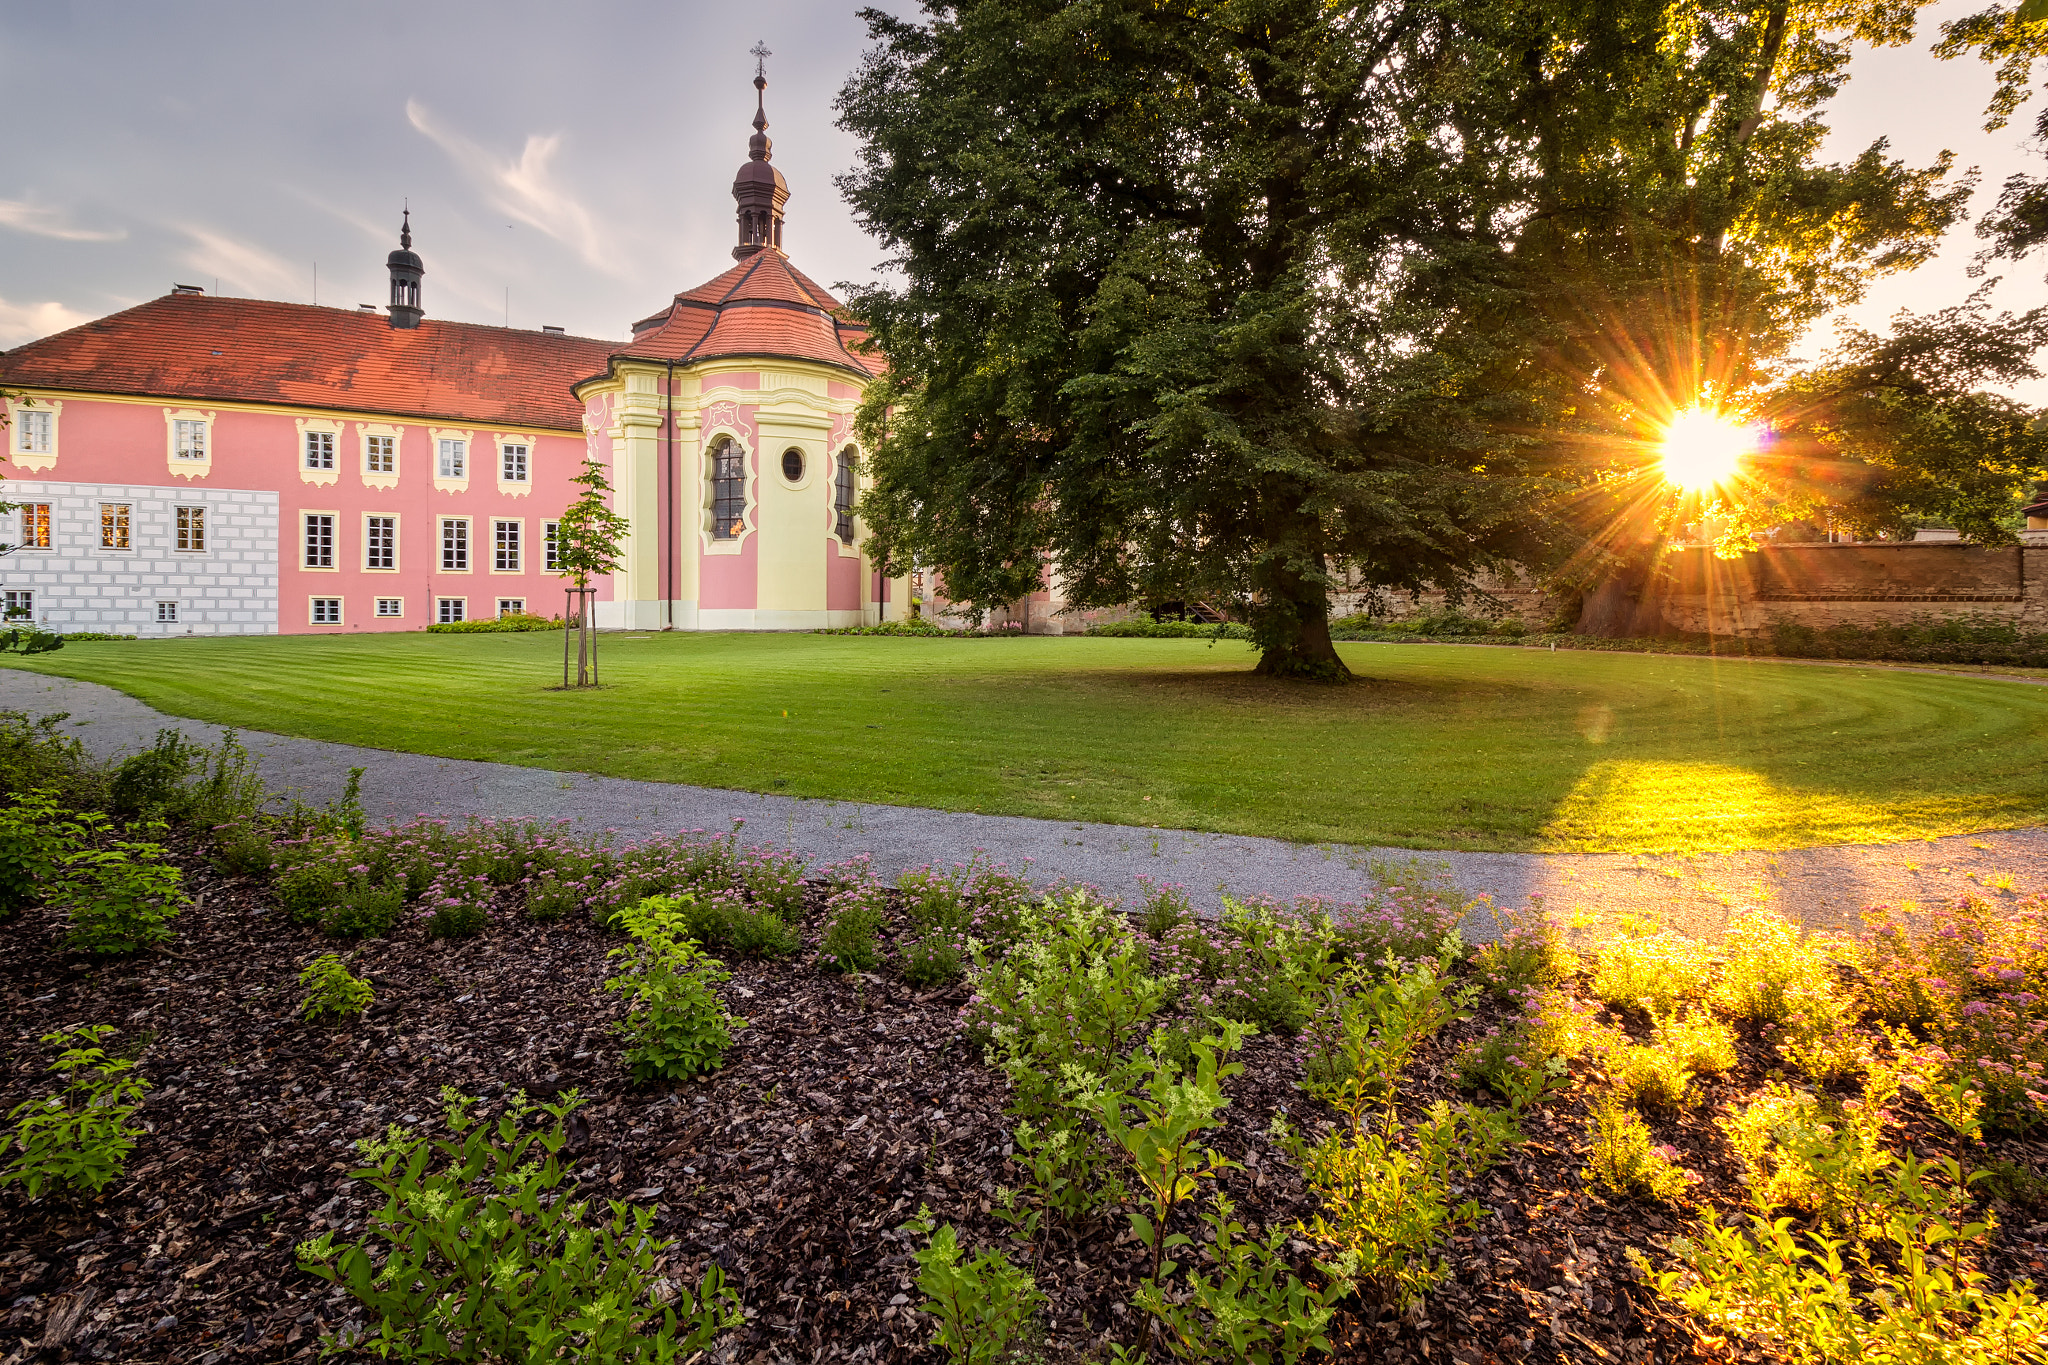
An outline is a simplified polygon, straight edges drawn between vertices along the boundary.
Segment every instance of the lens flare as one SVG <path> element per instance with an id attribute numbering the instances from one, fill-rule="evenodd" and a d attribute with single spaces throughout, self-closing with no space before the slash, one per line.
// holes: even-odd
<path id="1" fill-rule="evenodd" d="M 1749 427 L 1708 409 L 1694 409 L 1676 414 L 1666 428 L 1662 441 L 1662 470 L 1667 481 L 1681 489 L 1697 492 L 1706 491 L 1731 479 L 1738 473 L 1740 459 L 1756 448 L 1755 432 Z"/>

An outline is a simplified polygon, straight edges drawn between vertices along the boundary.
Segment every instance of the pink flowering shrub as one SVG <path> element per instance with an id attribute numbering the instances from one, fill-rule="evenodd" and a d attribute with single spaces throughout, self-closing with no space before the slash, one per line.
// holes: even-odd
<path id="1" fill-rule="evenodd" d="M 1867 917 L 1873 926 L 1857 945 L 1858 993 L 1861 1003 L 1885 1023 L 1906 1025 L 1932 1045 L 1926 1055 L 1976 1085 L 1982 1093 L 1986 1123 L 2009 1130 L 2028 1128 L 2048 1114 L 2048 895 L 2039 894 L 2013 904 L 1969 898 L 1933 909 L 1927 927 L 1917 931 L 1879 911 Z"/>
<path id="2" fill-rule="evenodd" d="M 1520 912 L 1500 910 L 1487 901 L 1486 906 L 1506 930 L 1500 937 L 1477 948 L 1472 954 L 1473 976 L 1500 1000 L 1517 999 L 1525 989 L 1554 987 L 1578 970 L 1578 957 L 1567 947 L 1565 926 L 1558 916 L 1543 911 L 1539 902 Z"/>
<path id="3" fill-rule="evenodd" d="M 968 863 L 944 871 L 929 865 L 903 873 L 898 880 L 906 929 L 897 946 L 899 973 L 912 985 L 931 986 L 958 978 L 967 968 L 972 944 L 980 943 L 999 957 L 1021 932 L 1021 915 L 1034 899 L 1029 883 L 1002 865 L 987 863 L 978 850 Z M 1047 896 L 1062 897 L 1070 892 L 1092 898 L 1090 889 L 1054 887 Z"/>
<path id="4" fill-rule="evenodd" d="M 1377 965 L 1389 957 L 1408 963 L 1437 957 L 1448 942 L 1464 951 L 1457 932 L 1466 914 L 1466 903 L 1454 889 L 1438 885 L 1386 885 L 1362 901 L 1333 904 L 1316 903 L 1317 908 L 1328 916 L 1335 938 L 1335 953 L 1345 960 Z"/>

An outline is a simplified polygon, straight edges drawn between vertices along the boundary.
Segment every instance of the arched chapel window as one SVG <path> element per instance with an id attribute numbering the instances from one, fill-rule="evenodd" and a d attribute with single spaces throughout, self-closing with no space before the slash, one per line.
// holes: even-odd
<path id="1" fill-rule="evenodd" d="M 854 538 L 853 508 L 856 497 L 856 466 L 854 448 L 850 446 L 841 451 L 837 460 L 834 481 L 835 534 L 842 543 L 850 545 Z"/>
<path id="2" fill-rule="evenodd" d="M 744 452 L 730 437 L 722 436 L 711 446 L 709 462 L 711 493 L 713 539 L 729 540 L 738 538 L 745 528 L 745 483 Z"/>

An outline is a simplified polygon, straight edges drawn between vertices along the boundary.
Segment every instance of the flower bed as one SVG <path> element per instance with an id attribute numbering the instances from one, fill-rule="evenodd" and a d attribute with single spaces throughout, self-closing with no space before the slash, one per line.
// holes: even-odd
<path id="1" fill-rule="evenodd" d="M 1174 887 L 1123 911 L 1082 887 L 1035 887 L 1000 866 L 972 860 L 874 877 L 864 861 L 809 871 L 736 830 L 631 845 L 551 827 L 422 823 L 366 829 L 347 801 L 229 824 L 234 764 L 185 754 L 185 782 L 83 772 L 83 755 L 11 748 L 15 773 L 83 797 L 126 792 L 137 818 L 198 812 L 138 849 L 137 830 L 57 829 L 53 804 L 18 800 L 0 822 L 0 856 L 76 858 L 125 839 L 127 862 L 67 862 L 62 892 L 18 882 L 3 934 L 6 1095 L 97 1148 L 98 1191 L 0 1185 L 0 1329 L 61 1357 L 176 1362 L 308 1358 L 322 1334 L 351 1338 L 388 1318 L 415 1346 L 443 1322 L 421 1305 L 461 1300 L 567 1341 L 713 1343 L 725 1359 L 960 1360 L 1007 1338 L 1045 1359 L 1759 1359 L 1793 1342 L 1917 1332 L 1949 1353 L 1924 1359 L 2034 1360 L 2044 1321 L 2027 1285 L 2048 1268 L 2043 1096 L 2035 1080 L 2048 898 L 1955 906 L 1851 941 L 1815 943 L 1768 915 L 1741 919 L 1715 949 L 1641 922 L 1575 948 L 1559 926 L 1524 916 L 1495 945 L 1469 953 L 1456 933 L 1465 906 L 1439 886 L 1386 887 L 1354 904 L 1232 902 L 1221 921 L 1200 920 Z M 84 868 L 146 866 L 162 946 L 98 953 L 65 945 L 96 891 Z M 435 1253 L 407 1262 L 406 1284 L 372 1284 L 397 1228 L 491 1246 L 486 1274 Z M 466 1190 L 533 1202 L 518 1223 L 461 1203 Z M 1843 1247 L 1839 1274 L 1809 1256 L 1819 1233 Z M 1902 1267 L 1922 1266 L 1913 1294 L 1895 1293 Z"/>

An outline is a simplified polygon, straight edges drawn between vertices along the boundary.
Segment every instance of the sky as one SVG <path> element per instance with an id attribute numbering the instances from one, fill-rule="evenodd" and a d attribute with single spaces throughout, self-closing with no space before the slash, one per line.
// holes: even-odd
<path id="1" fill-rule="evenodd" d="M 856 225 L 831 180 L 854 164 L 855 141 L 833 125 L 832 99 L 868 44 L 853 0 L 758 0 L 748 5 L 626 0 L 348 3 L 0 0 L 0 347 L 13 346 L 191 283 L 228 294 L 348 306 L 387 300 L 383 255 L 394 247 L 401 205 L 410 203 L 429 316 L 624 339 L 633 321 L 728 267 L 735 233 L 729 188 L 751 135 L 753 44 L 769 46 L 767 106 L 775 162 L 791 186 L 784 246 L 804 272 L 824 283 L 874 280 L 882 252 Z M 1846 159 L 1880 136 L 1916 165 L 1947 149 L 1982 176 L 1973 208 L 1986 208 L 2007 174 L 2040 165 L 2024 146 L 2033 108 L 1996 134 L 1981 131 L 1990 71 L 1977 61 L 1938 62 L 1927 49 L 1939 18 L 1972 10 L 1981 0 L 1933 6 L 1914 49 L 1861 52 L 1832 113 L 1827 155 Z M 1848 319 L 1878 329 L 1896 308 L 1928 311 L 1961 301 L 1977 283 L 1966 274 L 1979 242 L 1964 224 L 1926 267 L 1879 283 Z M 1995 301 L 2010 308 L 2043 301 L 2043 264 L 2007 265 Z M 2015 391 L 2048 405 L 2048 380 Z"/>

